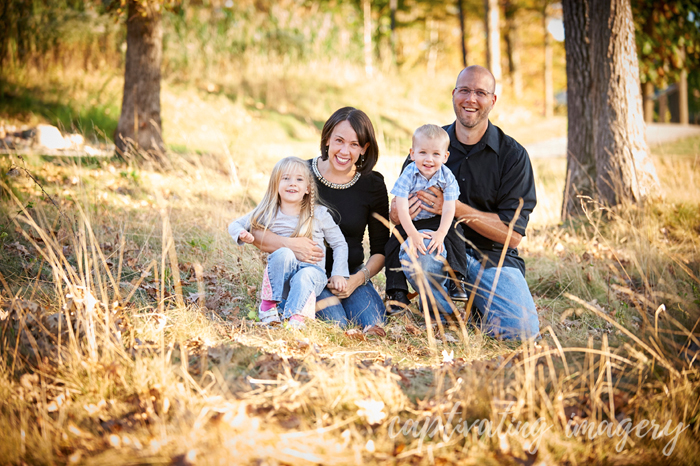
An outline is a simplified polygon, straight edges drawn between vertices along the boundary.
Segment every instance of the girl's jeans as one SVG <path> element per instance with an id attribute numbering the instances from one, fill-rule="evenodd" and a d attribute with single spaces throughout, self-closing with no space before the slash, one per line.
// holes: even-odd
<path id="1" fill-rule="evenodd" d="M 282 318 L 288 318 L 297 313 L 311 319 L 315 318 L 315 310 L 316 298 L 325 288 L 327 281 L 325 271 L 318 266 L 297 260 L 293 252 L 287 248 L 280 248 L 268 256 L 267 266 L 264 273 L 261 299 L 282 302 L 283 310 Z"/>

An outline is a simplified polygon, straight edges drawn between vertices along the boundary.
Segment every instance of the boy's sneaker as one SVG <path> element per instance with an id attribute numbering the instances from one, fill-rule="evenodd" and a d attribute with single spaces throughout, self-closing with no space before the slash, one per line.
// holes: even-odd
<path id="1" fill-rule="evenodd" d="M 288 323 L 289 327 L 293 329 L 298 330 L 302 329 L 306 327 L 304 320 L 305 319 L 302 315 L 296 314 L 294 315 L 293 315 L 289 318 Z"/>
<path id="2" fill-rule="evenodd" d="M 407 311 L 408 307 L 410 304 L 410 300 L 408 297 L 406 292 L 402 290 L 394 290 L 388 292 L 386 297 L 387 313 L 390 316 L 397 316 L 402 314 Z"/>
<path id="3" fill-rule="evenodd" d="M 277 306 L 275 306 L 265 311 L 263 311 L 260 307 L 258 311 L 258 316 L 261 322 L 268 325 L 273 325 L 281 323 Z"/>

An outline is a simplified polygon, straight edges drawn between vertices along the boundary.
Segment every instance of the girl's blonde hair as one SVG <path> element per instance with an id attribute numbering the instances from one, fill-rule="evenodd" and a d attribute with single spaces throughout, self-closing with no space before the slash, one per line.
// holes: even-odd
<path id="1" fill-rule="evenodd" d="M 306 162 L 296 157 L 286 157 L 277 162 L 272 171 L 267 190 L 262 200 L 254 210 L 251 217 L 251 229 L 267 230 L 273 225 L 279 209 L 281 200 L 279 194 L 279 187 L 282 176 L 294 169 L 300 170 L 308 184 L 309 193 L 305 194 L 302 200 L 298 224 L 291 237 L 304 237 L 313 238 L 313 218 L 315 206 L 317 202 L 315 181 L 312 176 L 310 168 Z"/>

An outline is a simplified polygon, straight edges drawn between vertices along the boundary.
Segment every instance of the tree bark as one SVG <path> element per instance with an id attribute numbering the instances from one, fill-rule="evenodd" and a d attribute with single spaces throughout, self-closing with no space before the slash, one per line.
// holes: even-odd
<path id="1" fill-rule="evenodd" d="M 590 0 L 590 27 L 593 86 L 595 90 L 592 94 L 593 110 L 593 132 L 595 136 L 596 186 L 602 201 L 609 205 L 616 205 L 627 201 L 640 202 L 661 192 L 654 165 L 650 157 L 645 137 L 634 26 L 629 0 Z"/>
<path id="2" fill-rule="evenodd" d="M 129 0 L 128 5 L 127 32 L 127 45 L 122 110 L 115 135 L 115 143 L 118 153 L 126 158 L 149 159 L 158 162 L 164 162 L 164 146 L 162 136 L 160 97 L 162 46 L 161 6 L 157 3 L 142 6 L 140 2 Z"/>
<path id="3" fill-rule="evenodd" d="M 467 39 L 465 29 L 465 19 L 463 1 L 465 0 L 457 0 L 458 13 L 459 17 L 460 27 L 460 33 L 461 43 L 462 57 L 463 67 L 466 68 L 467 66 L 467 47 L 466 43 Z"/>
<path id="4" fill-rule="evenodd" d="M 487 48 L 487 64 L 496 81 L 496 94 L 500 96 L 500 90 L 502 75 L 500 47 L 500 31 L 499 24 L 500 20 L 498 0 L 485 0 L 486 12 Z"/>
<path id="5" fill-rule="evenodd" d="M 593 148 L 593 139 L 591 97 L 591 80 L 588 5 L 586 1 L 574 0 L 562 0 L 563 16 L 566 36 L 565 41 L 567 84 L 567 102 L 568 122 L 567 145 L 567 173 L 563 198 L 562 215 L 563 220 L 583 213 L 579 195 L 594 198 L 596 193 L 596 169 Z"/>

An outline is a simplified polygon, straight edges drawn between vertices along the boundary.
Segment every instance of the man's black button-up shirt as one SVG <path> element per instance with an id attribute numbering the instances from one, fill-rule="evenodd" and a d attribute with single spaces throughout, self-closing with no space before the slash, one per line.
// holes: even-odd
<path id="1" fill-rule="evenodd" d="M 464 145 L 458 141 L 455 131 L 455 123 L 444 127 L 450 138 L 450 155 L 446 164 L 456 176 L 460 190 L 460 201 L 482 212 L 496 213 L 506 225 L 512 221 L 519 204 L 519 200 L 523 198 L 523 205 L 513 229 L 524 237 L 530 215 L 536 204 L 535 182 L 532 167 L 527 151 L 518 143 L 489 121 L 488 128 L 479 142 L 467 154 Z M 465 236 L 472 243 L 474 248 L 488 254 L 490 267 L 497 265 L 503 245 L 486 238 L 470 228 L 468 223 L 463 223 Z M 513 248 L 509 250 L 503 265 L 518 267 L 524 272 L 524 263 Z"/>

